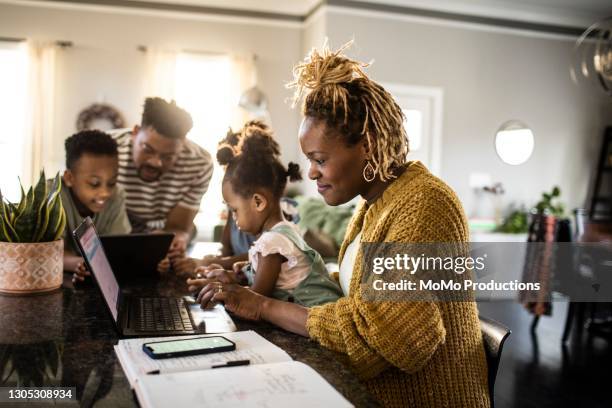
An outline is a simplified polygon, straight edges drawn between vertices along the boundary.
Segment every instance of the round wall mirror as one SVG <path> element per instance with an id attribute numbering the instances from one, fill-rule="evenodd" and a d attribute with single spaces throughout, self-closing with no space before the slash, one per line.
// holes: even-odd
<path id="1" fill-rule="evenodd" d="M 530 128 L 523 123 L 517 120 L 512 120 L 504 123 L 499 129 L 496 134 L 495 141 L 495 146 L 497 154 L 503 162 L 512 165 L 519 165 L 527 161 L 530 157 L 534 148 L 534 137 Z"/>

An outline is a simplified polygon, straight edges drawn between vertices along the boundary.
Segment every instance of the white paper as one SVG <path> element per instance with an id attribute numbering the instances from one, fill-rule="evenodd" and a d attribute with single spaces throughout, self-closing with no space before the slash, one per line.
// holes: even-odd
<path id="1" fill-rule="evenodd" d="M 310 367 L 300 362 L 291 361 L 280 363 L 197 371 L 160 375 L 149 375 L 140 379 L 137 384 L 136 393 L 143 408 L 182 407 L 225 407 L 229 408 L 256 407 L 262 408 L 273 407 L 309 408 L 316 407 L 351 407 L 352 405 L 317 373 Z"/>
<path id="2" fill-rule="evenodd" d="M 136 378 L 144 375 L 148 372 L 159 370 L 161 374 L 177 372 L 209 369 L 214 365 L 223 364 L 229 361 L 249 359 L 251 365 L 280 362 L 291 361 L 291 357 L 283 350 L 253 331 L 242 331 L 244 332 L 225 333 L 222 335 L 236 344 L 236 350 L 233 351 L 163 359 L 152 359 L 142 349 L 142 345 L 149 342 L 198 337 L 207 337 L 202 335 L 152 338 L 144 338 L 121 340 L 114 348 L 131 386 L 134 387 Z"/>

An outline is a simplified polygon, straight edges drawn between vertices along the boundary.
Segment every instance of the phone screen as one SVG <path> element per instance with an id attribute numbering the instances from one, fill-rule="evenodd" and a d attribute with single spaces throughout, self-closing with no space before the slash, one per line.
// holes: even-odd
<path id="1" fill-rule="evenodd" d="M 183 339 L 170 341 L 147 343 L 146 345 L 153 353 L 158 354 L 173 353 L 190 351 L 212 349 L 223 347 L 231 346 L 234 344 L 223 337 L 215 336 L 217 337 L 204 337 L 189 339 Z"/>

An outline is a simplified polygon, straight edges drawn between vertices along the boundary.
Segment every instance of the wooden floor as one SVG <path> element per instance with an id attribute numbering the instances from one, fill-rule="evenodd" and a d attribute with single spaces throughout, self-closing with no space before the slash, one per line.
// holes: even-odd
<path id="1" fill-rule="evenodd" d="M 565 321 L 567 304 L 559 302 L 553 304 L 553 317 L 541 317 L 534 337 L 530 332 L 531 317 L 520 304 L 507 302 L 479 303 L 480 314 L 503 323 L 511 329 L 512 333 L 505 345 L 495 387 L 495 400 L 497 408 L 513 407 L 594 407 L 612 407 L 612 348 L 609 341 L 600 337 L 590 337 L 585 333 L 580 339 L 573 335 L 565 348 L 560 341 Z"/>

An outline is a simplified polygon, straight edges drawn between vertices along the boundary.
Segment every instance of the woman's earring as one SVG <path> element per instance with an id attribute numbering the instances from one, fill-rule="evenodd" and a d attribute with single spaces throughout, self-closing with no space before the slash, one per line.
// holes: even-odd
<path id="1" fill-rule="evenodd" d="M 375 178 L 376 177 L 376 173 L 370 161 L 367 161 L 367 163 L 363 170 L 363 177 L 366 182 L 372 182 Z"/>

